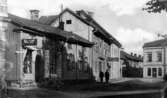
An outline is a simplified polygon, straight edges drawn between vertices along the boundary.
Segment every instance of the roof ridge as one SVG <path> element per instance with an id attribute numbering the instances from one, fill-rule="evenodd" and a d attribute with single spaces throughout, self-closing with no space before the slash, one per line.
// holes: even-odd
<path id="1" fill-rule="evenodd" d="M 143 48 L 146 47 L 152 47 L 165 46 L 167 45 L 167 40 L 166 42 L 167 38 L 165 38 L 163 39 L 155 40 L 150 42 L 144 43 Z"/>

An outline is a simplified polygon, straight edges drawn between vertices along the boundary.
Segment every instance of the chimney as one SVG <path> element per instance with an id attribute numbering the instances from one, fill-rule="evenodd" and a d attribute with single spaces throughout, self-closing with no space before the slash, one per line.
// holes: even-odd
<path id="1" fill-rule="evenodd" d="M 31 14 L 30 18 L 31 16 L 31 20 L 36 21 L 38 21 L 39 17 L 39 12 L 41 11 L 37 10 L 30 10 L 30 16 Z"/>
<path id="2" fill-rule="evenodd" d="M 90 11 L 87 11 L 87 14 L 91 17 L 95 16 L 94 15 L 94 13 Z"/>
<path id="3" fill-rule="evenodd" d="M 137 56 L 140 58 L 141 58 L 141 55 Z"/>
<path id="4" fill-rule="evenodd" d="M 131 56 L 133 56 L 133 53 L 131 51 Z"/>
<path id="5" fill-rule="evenodd" d="M 137 57 L 137 54 L 135 52 L 134 56 Z"/>

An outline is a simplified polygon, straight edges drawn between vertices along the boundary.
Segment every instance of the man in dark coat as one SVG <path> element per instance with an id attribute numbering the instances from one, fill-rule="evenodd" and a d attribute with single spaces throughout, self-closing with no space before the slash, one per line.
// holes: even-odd
<path id="1" fill-rule="evenodd" d="M 110 77 L 109 72 L 110 71 L 106 70 L 105 75 L 105 79 L 107 84 L 109 80 L 109 75 Z"/>
<path id="2" fill-rule="evenodd" d="M 101 70 L 99 74 L 100 80 L 101 84 L 103 81 L 104 74 Z"/>

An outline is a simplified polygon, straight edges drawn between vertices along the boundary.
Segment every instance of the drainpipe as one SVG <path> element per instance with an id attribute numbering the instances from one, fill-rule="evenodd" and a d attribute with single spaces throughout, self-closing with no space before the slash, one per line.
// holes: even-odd
<path id="1" fill-rule="evenodd" d="M 77 76 L 78 72 L 78 66 L 77 68 L 78 64 L 77 60 L 79 60 L 77 58 L 78 54 L 77 56 L 78 51 L 77 53 L 78 47 L 77 49 L 78 42 L 76 45 L 76 80 L 78 80 L 78 74 Z"/>
<path id="2" fill-rule="evenodd" d="M 164 46 L 164 76 L 166 73 L 166 50 Z"/>

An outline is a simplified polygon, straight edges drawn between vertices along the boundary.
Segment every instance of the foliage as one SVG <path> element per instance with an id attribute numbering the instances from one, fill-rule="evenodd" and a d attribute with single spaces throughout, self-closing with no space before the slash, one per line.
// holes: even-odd
<path id="1" fill-rule="evenodd" d="M 123 69 L 123 77 L 143 77 L 143 69 L 141 68 L 137 68 L 129 66 L 125 67 Z"/>
<path id="2" fill-rule="evenodd" d="M 165 6 L 164 2 L 160 2 L 157 0 L 151 0 L 146 3 L 146 7 L 142 9 L 145 10 L 150 13 L 153 13 L 151 12 L 155 13 L 159 13 L 163 11 L 167 11 L 167 7 Z"/>
<path id="3" fill-rule="evenodd" d="M 62 89 L 60 88 L 64 85 L 62 81 L 59 79 L 45 78 L 47 79 L 45 79 L 41 82 L 39 83 L 39 87 L 45 88 L 58 89 Z"/>

